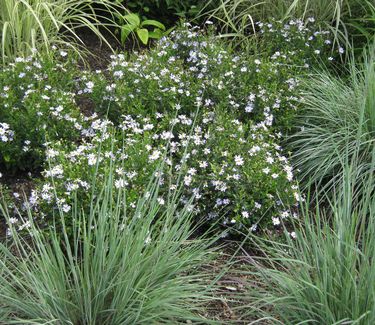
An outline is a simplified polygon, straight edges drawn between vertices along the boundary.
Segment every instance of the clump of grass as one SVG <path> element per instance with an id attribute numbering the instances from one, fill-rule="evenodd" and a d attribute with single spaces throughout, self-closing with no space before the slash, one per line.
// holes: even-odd
<path id="1" fill-rule="evenodd" d="M 255 31 L 255 22 L 260 21 L 268 21 L 272 18 L 283 21 L 292 18 L 297 18 L 306 19 L 310 17 L 315 18 L 322 27 L 331 29 L 335 36 L 337 42 L 349 44 L 348 25 L 350 19 L 354 17 L 360 17 L 370 9 L 359 0 L 266 0 L 262 1 L 258 0 L 220 0 L 218 4 L 216 0 L 211 0 L 209 4 L 215 4 L 215 8 L 211 10 L 202 10 L 200 15 L 204 15 L 209 19 L 217 21 L 220 27 L 220 37 L 225 37 L 229 38 L 237 44 L 237 42 L 245 42 L 245 44 L 253 42 L 252 35 Z"/>
<path id="2" fill-rule="evenodd" d="M 260 290 L 250 290 L 247 297 L 251 304 L 245 307 L 249 315 L 257 315 L 258 319 L 267 320 L 274 324 L 351 324 L 366 325 L 375 323 L 375 199 L 372 176 L 362 182 L 362 197 L 357 196 L 358 185 L 355 166 L 345 168 L 345 178 L 334 198 L 329 201 L 329 207 L 325 210 L 317 205 L 316 209 L 311 209 L 311 202 L 307 201 L 302 212 L 301 224 L 295 224 L 296 239 L 292 239 L 288 234 L 286 243 L 264 242 L 254 239 L 265 253 L 266 258 L 253 258 L 254 272 L 251 272 Z"/>
<path id="3" fill-rule="evenodd" d="M 147 188 L 147 192 L 139 200 L 134 212 L 127 211 L 125 207 L 126 192 L 119 192 L 115 197 L 112 175 L 110 175 L 100 195 L 92 198 L 90 213 L 85 216 L 77 201 L 72 210 L 72 217 L 77 221 L 72 237 L 68 237 L 63 224 L 63 231 L 39 231 L 29 210 L 30 227 L 28 231 L 30 238 L 26 240 L 15 231 L 12 232 L 12 246 L 0 242 L 0 320 L 7 324 L 18 324 L 22 323 L 39 324 L 156 324 L 164 323 L 176 324 L 188 321 L 210 322 L 199 316 L 203 304 L 209 300 L 210 282 L 202 267 L 214 257 L 214 249 L 210 248 L 214 240 L 191 239 L 194 230 L 192 226 L 190 205 L 177 209 L 178 195 L 174 194 L 162 207 L 158 201 L 158 179 L 154 179 Z M 3 207 L 3 212 L 9 221 L 9 213 Z M 57 217 L 64 218 L 62 213 Z"/>
<path id="4" fill-rule="evenodd" d="M 102 33 L 103 28 L 107 30 L 112 26 L 116 26 L 115 13 L 124 14 L 125 8 L 117 3 L 109 0 L 2 0 L 0 8 L 0 36 L 1 54 L 3 63 L 11 61 L 17 56 L 27 56 L 35 49 L 39 50 L 42 49 L 48 52 L 53 44 L 74 49 L 75 51 L 82 52 L 82 47 L 78 46 L 84 44 L 76 32 L 79 28 L 84 27 L 89 29 L 111 48 L 110 45 Z"/>
<path id="5" fill-rule="evenodd" d="M 364 64 L 357 63 L 352 60 L 348 79 L 339 78 L 325 71 L 319 72 L 306 82 L 306 91 L 304 95 L 305 108 L 301 115 L 299 125 L 301 129 L 290 138 L 290 144 L 294 154 L 295 166 L 301 170 L 300 177 L 306 186 L 317 185 L 322 190 L 326 191 L 337 186 L 343 179 L 344 173 L 343 162 L 355 159 L 357 163 L 358 180 L 374 172 L 372 162 L 375 156 L 375 63 L 374 44 L 365 52 Z"/>

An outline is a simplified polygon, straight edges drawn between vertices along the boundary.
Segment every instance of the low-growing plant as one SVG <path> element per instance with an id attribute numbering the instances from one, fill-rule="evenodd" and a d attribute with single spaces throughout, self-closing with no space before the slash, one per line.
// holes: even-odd
<path id="1" fill-rule="evenodd" d="M 301 104 L 298 75 L 304 75 L 319 57 L 324 59 L 325 33 L 308 28 L 300 21 L 291 21 L 288 25 L 272 24 L 259 25 L 264 34 L 264 39 L 278 39 L 278 48 L 264 44 L 264 52 L 270 53 L 269 57 L 239 55 L 226 47 L 225 43 L 195 28 L 178 30 L 160 40 L 156 47 L 141 55 L 133 55 L 127 61 L 124 54 L 113 56 L 107 71 L 77 72 L 73 83 L 64 82 L 62 88 L 75 91 L 77 99 L 88 101 L 98 114 L 83 118 L 83 122 L 77 124 L 80 134 L 76 141 L 55 137 L 43 146 L 44 170 L 41 179 L 29 198 L 34 211 L 43 225 L 50 225 L 48 214 L 62 204 L 64 213 L 69 215 L 76 194 L 83 205 L 88 202 L 89 180 L 98 167 L 98 180 L 102 180 L 110 164 L 115 164 L 116 186 L 127 187 L 129 210 L 133 209 L 135 196 L 145 188 L 145 180 L 152 175 L 154 164 L 166 159 L 160 201 L 166 200 L 164 195 L 173 189 L 180 176 L 184 185 L 181 202 L 194 194 L 195 200 L 194 213 L 199 221 L 203 219 L 209 224 L 223 225 L 241 229 L 278 229 L 282 220 L 294 214 L 285 210 L 284 204 L 297 205 L 300 200 L 288 156 L 280 146 L 282 134 L 293 126 L 293 119 Z M 19 228 L 23 229 L 22 220 L 13 219 Z M 66 216 L 67 227 L 73 227 L 71 220 Z M 53 194 L 53 182 L 57 193 L 57 200 Z M 21 198 L 16 206 L 23 206 Z"/>
<path id="2" fill-rule="evenodd" d="M 172 32 L 170 37 L 164 37 L 150 52 L 133 56 L 129 60 L 122 54 L 112 57 L 109 67 L 110 77 L 112 82 L 110 86 L 100 73 L 95 76 L 82 76 L 81 93 L 85 95 L 86 83 L 93 82 L 95 87 L 86 94 L 95 101 L 97 113 L 107 114 L 114 123 L 122 114 L 138 114 L 142 112 L 152 114 L 176 111 L 176 106 L 180 113 L 188 114 L 195 113 L 197 104 L 207 110 L 216 107 L 234 112 L 241 121 L 264 122 L 266 126 L 279 131 L 286 131 L 293 126 L 292 122 L 301 100 L 298 95 L 299 83 L 298 76 L 306 74 L 315 63 L 322 61 L 328 64 L 329 60 L 325 49 L 330 43 L 327 32 L 316 31 L 299 20 L 292 20 L 289 24 L 273 23 L 258 24 L 265 39 L 260 52 L 265 56 L 240 54 L 233 51 L 221 41 L 197 28 L 184 28 Z M 277 39 L 277 46 L 270 45 L 272 39 Z"/>
<path id="3" fill-rule="evenodd" d="M 170 191 L 174 191 L 180 178 L 184 186 L 180 203 L 185 204 L 187 198 L 194 196 L 194 213 L 196 220 L 219 226 L 229 226 L 239 229 L 265 230 L 280 225 L 281 220 L 294 215 L 285 210 L 284 204 L 297 206 L 300 199 L 293 176 L 293 170 L 273 136 L 255 127 L 249 127 L 227 115 L 205 117 L 205 122 L 200 121 L 199 126 L 194 126 L 194 120 L 183 115 L 179 115 L 165 128 L 147 118 L 133 118 L 126 116 L 118 129 L 107 127 L 108 122 L 102 122 L 100 128 L 97 121 L 92 122 L 98 127 L 92 130 L 90 143 L 71 144 L 64 142 L 52 144 L 47 151 L 49 162 L 42 174 L 45 178 L 39 181 L 29 200 L 40 221 L 49 224 L 48 211 L 57 210 L 61 204 L 66 220 L 66 227 L 70 229 L 72 225 L 70 214 L 76 196 L 89 207 L 89 180 L 96 172 L 98 186 L 102 188 L 106 171 L 112 164 L 115 168 L 115 188 L 127 188 L 127 204 L 129 211 L 133 211 L 138 193 L 145 190 L 146 181 L 152 174 L 157 163 L 164 162 L 166 168 L 160 171 L 161 182 L 159 202 L 165 202 Z M 22 220 L 14 218 L 14 223 L 23 228 Z"/>
<path id="4" fill-rule="evenodd" d="M 0 241 L 0 320 L 7 324 L 31 323 L 86 324 L 122 324 L 185 323 L 189 321 L 204 323 L 210 322 L 199 314 L 202 310 L 202 306 L 212 299 L 210 292 L 213 282 L 204 270 L 214 255 L 212 244 L 216 239 L 193 238 L 192 215 L 189 203 L 179 209 L 176 204 L 179 191 L 171 193 L 163 206 L 158 200 L 159 178 L 152 178 L 144 193 L 139 193 L 135 209 L 130 212 L 126 207 L 127 193 L 122 189 L 115 188 L 113 171 L 109 169 L 99 194 L 90 196 L 90 209 L 86 215 L 80 201 L 76 200 L 70 214 L 76 221 L 71 237 L 65 230 L 65 214 L 60 210 L 53 217 L 62 224 L 62 230 L 52 229 L 47 233 L 41 231 L 36 224 L 32 211 L 28 209 L 28 216 L 18 216 L 27 219 L 29 240 L 20 235 L 6 209 L 2 208 L 10 228 L 11 246 Z M 95 178 L 90 186 L 95 188 Z"/>
<path id="5" fill-rule="evenodd" d="M 59 139 L 65 139 L 73 141 L 78 139 L 85 120 L 74 100 L 74 88 L 73 83 L 78 69 L 74 68 L 75 61 L 70 58 L 64 61 L 67 52 L 55 50 L 55 60 L 35 54 L 26 58 L 17 58 L 16 62 L 0 69 L 0 162 L 1 170 L 12 173 L 18 170 L 34 170 L 41 167 L 45 154 L 44 143 Z M 61 58 L 60 62 L 57 61 L 59 56 Z"/>
<path id="6" fill-rule="evenodd" d="M 344 181 L 337 187 L 335 196 L 328 199 L 329 203 L 326 208 L 321 207 L 311 208 L 311 201 L 307 200 L 302 210 L 302 220 L 295 222 L 295 228 L 290 234 L 286 233 L 286 243 L 254 241 L 263 252 L 263 257 L 252 257 L 252 265 L 251 278 L 253 282 L 246 298 L 249 304 L 242 309 L 250 317 L 276 324 L 354 324 L 367 325 L 375 322 L 375 288 L 374 284 L 375 272 L 374 260 L 375 252 L 375 203 L 373 174 L 359 179 L 355 160 L 352 165 L 346 161 L 343 167 L 345 171 Z M 358 186 L 362 188 L 358 196 Z M 257 290 L 253 290 L 255 281 Z"/>

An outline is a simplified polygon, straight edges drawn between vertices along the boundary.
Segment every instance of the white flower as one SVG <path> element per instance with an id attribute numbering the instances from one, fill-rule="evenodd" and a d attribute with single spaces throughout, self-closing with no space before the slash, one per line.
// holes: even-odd
<path id="1" fill-rule="evenodd" d="M 47 159 L 48 158 L 53 158 L 55 157 L 60 153 L 56 150 L 52 149 L 48 149 L 46 152 Z"/>
<path id="2" fill-rule="evenodd" d="M 290 214 L 289 211 L 283 211 L 281 214 L 281 218 L 283 219 L 289 217 Z"/>
<path id="3" fill-rule="evenodd" d="M 63 169 L 62 165 L 59 165 L 55 166 L 51 169 L 47 171 L 46 170 L 45 176 L 48 177 L 53 177 L 62 178 L 63 173 Z"/>
<path id="4" fill-rule="evenodd" d="M 90 81 L 86 83 L 86 87 L 89 89 L 92 89 L 94 87 L 94 83 L 91 81 Z"/>
<path id="5" fill-rule="evenodd" d="M 200 161 L 199 163 L 199 167 L 204 169 L 207 168 L 208 164 L 206 161 Z"/>
<path id="6" fill-rule="evenodd" d="M 245 218 L 249 218 L 249 213 L 246 211 L 242 211 L 242 216 Z"/>
<path id="7" fill-rule="evenodd" d="M 3 142 L 8 142 L 13 140 L 14 133 L 15 132 L 11 130 L 9 124 L 5 123 L 0 123 L 0 140 Z"/>
<path id="8" fill-rule="evenodd" d="M 280 219 L 277 217 L 272 217 L 272 219 L 273 225 L 278 226 L 276 225 L 280 225 Z"/>
<path id="9" fill-rule="evenodd" d="M 95 154 L 89 154 L 87 157 L 88 161 L 88 165 L 92 166 L 96 164 L 97 162 L 97 158 Z"/>
<path id="10" fill-rule="evenodd" d="M 253 111 L 254 107 L 255 106 L 251 103 L 250 104 L 249 102 L 245 108 L 245 112 L 250 113 Z"/>
<path id="11" fill-rule="evenodd" d="M 187 187 L 188 186 L 190 185 L 192 181 L 192 177 L 189 175 L 188 175 L 184 177 L 184 183 Z"/>
<path id="12" fill-rule="evenodd" d="M 262 168 L 263 173 L 268 174 L 270 173 L 270 169 L 267 167 L 263 169 Z"/>
<path id="13" fill-rule="evenodd" d="M 18 220 L 19 219 L 13 217 L 9 218 L 9 220 L 10 224 L 14 224 L 18 222 Z"/>
<path id="14" fill-rule="evenodd" d="M 154 150 L 150 156 L 149 155 L 149 160 L 154 161 L 158 159 L 160 157 L 161 153 L 159 150 Z"/>
<path id="15" fill-rule="evenodd" d="M 63 212 L 67 213 L 68 212 L 71 210 L 71 206 L 67 204 L 64 204 L 62 207 Z"/>
<path id="16" fill-rule="evenodd" d="M 117 189 L 122 188 L 123 188 L 127 185 L 129 184 L 123 179 L 117 179 L 119 180 L 115 180 L 115 186 Z"/>
<path id="17" fill-rule="evenodd" d="M 118 78 L 121 79 L 122 78 L 124 73 L 122 72 L 124 71 L 119 70 L 117 72 L 116 70 L 113 74 L 113 76 Z"/>
<path id="18" fill-rule="evenodd" d="M 235 164 L 239 166 L 243 165 L 244 164 L 244 160 L 243 159 L 240 155 L 236 155 L 234 159 L 235 159 Z"/>

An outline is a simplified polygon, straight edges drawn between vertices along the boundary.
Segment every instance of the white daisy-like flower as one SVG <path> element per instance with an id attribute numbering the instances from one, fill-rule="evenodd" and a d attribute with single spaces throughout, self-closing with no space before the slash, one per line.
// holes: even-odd
<path id="1" fill-rule="evenodd" d="M 244 160 L 243 159 L 240 155 L 236 155 L 234 158 L 235 162 L 236 165 L 241 166 L 244 164 Z"/>
<path id="2" fill-rule="evenodd" d="M 281 223 L 279 218 L 277 217 L 272 217 L 272 221 L 273 225 L 278 226 L 276 225 L 280 225 L 280 223 Z"/>

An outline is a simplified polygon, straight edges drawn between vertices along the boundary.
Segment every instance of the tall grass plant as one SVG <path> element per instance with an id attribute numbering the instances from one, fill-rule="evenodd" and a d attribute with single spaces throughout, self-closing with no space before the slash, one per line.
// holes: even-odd
<path id="1" fill-rule="evenodd" d="M 255 23 L 259 21 L 268 21 L 272 18 L 283 21 L 293 18 L 307 19 L 312 17 L 325 29 L 330 28 L 333 32 L 336 43 L 350 45 L 350 39 L 348 29 L 348 24 L 351 18 L 360 18 L 368 12 L 370 7 L 365 5 L 362 0 L 260 0 L 221 0 L 219 4 L 212 10 L 202 10 L 201 15 L 206 15 L 207 19 L 217 21 L 220 27 L 220 37 L 230 38 L 235 44 L 248 45 L 253 41 L 253 37 L 255 30 Z"/>
<path id="2" fill-rule="evenodd" d="M 68 236 L 64 224 L 64 215 L 62 211 L 56 218 L 62 218 L 63 227 L 62 232 L 55 230 L 41 232 L 37 227 L 29 210 L 29 222 L 28 239 L 20 235 L 16 230 L 12 231 L 11 246 L 0 242 L 0 321 L 6 324 L 138 324 L 185 323 L 190 320 L 199 323 L 210 323 L 200 315 L 203 304 L 209 300 L 211 282 L 203 267 L 209 263 L 215 252 L 210 246 L 214 240 L 192 239 L 193 232 L 190 201 L 184 208 L 177 209 L 178 196 L 175 191 L 163 206 L 158 199 L 158 190 L 160 179 L 154 179 L 149 185 L 145 194 L 141 196 L 134 211 L 130 212 L 125 208 L 126 192 L 120 191 L 116 195 L 111 172 L 99 196 L 92 196 L 90 213 L 85 215 L 78 201 L 72 209 L 72 217 L 77 221 L 72 236 Z M 11 224 L 9 213 L 3 207 L 3 213 Z"/>
<path id="3" fill-rule="evenodd" d="M 41 50 L 50 51 L 52 44 L 64 47 L 68 47 L 80 52 L 82 52 L 82 40 L 77 32 L 79 28 L 85 27 L 94 33 L 111 48 L 103 33 L 103 29 L 110 30 L 110 28 L 116 26 L 115 13 L 124 14 L 125 8 L 120 5 L 110 0 L 2 0 L 0 7 L 0 45 L 1 55 L 3 63 L 8 62 L 18 56 L 28 56 L 34 49 Z"/>
<path id="4" fill-rule="evenodd" d="M 375 199 L 372 175 L 368 175 L 365 179 L 361 179 L 362 196 L 357 196 L 358 186 L 356 169 L 355 165 L 346 165 L 344 181 L 337 189 L 336 195 L 329 202 L 328 208 L 317 207 L 313 210 L 308 199 L 304 206 L 300 222 L 296 223 L 293 235 L 294 239 L 286 232 L 287 243 L 265 242 L 255 238 L 253 242 L 266 254 L 261 258 L 253 257 L 251 277 L 256 284 L 257 290 L 254 290 L 254 282 L 247 297 L 249 303 L 244 310 L 253 319 L 256 314 L 258 320 L 250 324 L 268 321 L 272 324 L 347 324 L 367 325 L 375 323 L 375 267 L 374 263 L 375 251 Z"/>
<path id="5" fill-rule="evenodd" d="M 337 77 L 325 71 L 318 72 L 306 82 L 304 97 L 305 108 L 300 117 L 300 130 L 290 137 L 290 142 L 291 147 L 294 152 L 294 163 L 301 171 L 300 176 L 306 187 L 315 185 L 325 192 L 336 187 L 343 181 L 345 161 L 356 160 L 358 180 L 374 172 L 375 144 L 375 45 L 371 44 L 364 53 L 364 62 L 356 62 L 354 58 L 350 62 L 349 67 L 348 78 Z"/>

